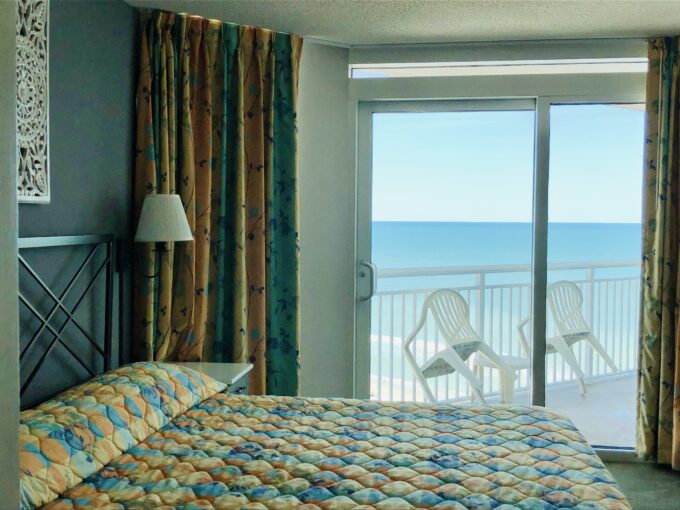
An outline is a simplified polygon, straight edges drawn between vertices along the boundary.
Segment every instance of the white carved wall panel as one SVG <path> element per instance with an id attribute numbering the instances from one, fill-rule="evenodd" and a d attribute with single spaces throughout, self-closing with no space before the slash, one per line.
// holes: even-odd
<path id="1" fill-rule="evenodd" d="M 18 197 L 20 202 L 32 202 L 47 203 L 50 199 L 48 136 L 49 103 L 48 88 L 48 34 L 49 0 L 18 0 L 17 33 L 17 95 Z"/>

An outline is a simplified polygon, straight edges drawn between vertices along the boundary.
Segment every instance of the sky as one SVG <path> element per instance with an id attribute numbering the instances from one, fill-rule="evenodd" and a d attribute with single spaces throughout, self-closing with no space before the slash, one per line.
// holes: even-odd
<path id="1" fill-rule="evenodd" d="M 375 113 L 373 121 L 373 221 L 524 222 L 531 222 L 534 137 L 534 111 L 506 111 L 499 112 L 387 113 Z M 643 145 L 644 139 L 644 112 L 638 109 L 613 105 L 559 105 L 551 107 L 549 222 L 640 223 Z"/>

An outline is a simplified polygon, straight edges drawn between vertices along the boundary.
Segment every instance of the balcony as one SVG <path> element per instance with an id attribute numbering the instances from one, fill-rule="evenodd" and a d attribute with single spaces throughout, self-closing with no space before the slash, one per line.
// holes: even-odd
<path id="1" fill-rule="evenodd" d="M 618 370 L 613 373 L 585 342 L 577 342 L 573 347 L 589 388 L 586 397 L 581 397 L 574 374 L 559 354 L 549 354 L 546 358 L 546 405 L 572 419 L 592 444 L 612 446 L 633 446 L 638 338 L 640 278 L 640 266 L 638 261 L 589 262 L 549 264 L 549 282 L 568 279 L 579 286 L 584 298 L 584 315 L 592 330 L 617 365 Z M 438 288 L 455 288 L 466 300 L 470 309 L 470 323 L 497 354 L 523 356 L 516 330 L 517 323 L 530 316 L 531 304 L 530 265 L 485 266 L 378 270 L 378 291 L 372 301 L 370 387 L 371 398 L 390 401 L 424 401 L 424 394 L 402 354 L 402 339 L 411 332 L 420 314 L 423 301 L 427 294 Z M 456 373 L 428 380 L 438 401 L 455 402 L 471 401 L 470 387 L 464 379 Z M 421 363 L 446 346 L 430 316 L 414 343 L 416 361 Z M 482 376 L 485 398 L 490 402 L 498 402 L 500 388 L 497 370 L 483 369 Z M 530 383 L 528 370 L 522 370 L 516 382 L 514 403 L 527 404 Z M 552 317 L 548 314 L 547 335 L 554 335 Z"/>

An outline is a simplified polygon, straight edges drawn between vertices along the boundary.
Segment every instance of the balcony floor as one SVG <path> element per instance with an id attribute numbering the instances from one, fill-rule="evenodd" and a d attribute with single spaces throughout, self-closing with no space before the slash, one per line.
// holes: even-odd
<path id="1" fill-rule="evenodd" d="M 588 384 L 588 394 L 582 398 L 576 385 L 548 387 L 546 393 L 546 406 L 551 409 L 564 415 L 571 419 L 591 445 L 606 446 L 631 447 L 635 446 L 635 426 L 637 383 L 636 375 L 632 373 L 623 377 Z M 528 404 L 528 393 L 522 392 L 515 395 L 515 403 Z"/>
<path id="2" fill-rule="evenodd" d="M 635 373 L 629 372 L 615 378 L 595 381 L 587 384 L 588 392 L 583 398 L 576 383 L 561 385 L 548 385 L 546 392 L 546 407 L 570 418 L 591 445 L 622 447 L 635 447 L 635 417 L 636 411 L 637 379 Z M 529 396 L 527 391 L 521 391 L 514 394 L 514 404 L 529 405 Z M 388 380 L 384 378 L 382 394 L 389 395 Z M 486 401 L 491 404 L 500 402 L 498 396 L 489 396 Z M 424 401 L 422 391 L 416 386 L 417 400 Z M 395 392 L 395 400 L 399 400 L 401 396 Z"/>

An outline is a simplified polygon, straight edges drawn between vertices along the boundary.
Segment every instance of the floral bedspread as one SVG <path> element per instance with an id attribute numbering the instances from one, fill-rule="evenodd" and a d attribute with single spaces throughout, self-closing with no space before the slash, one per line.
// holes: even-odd
<path id="1" fill-rule="evenodd" d="M 168 422 L 43 507 L 50 510 L 79 509 L 234 509 L 263 510 L 306 509 L 345 510 L 426 508 L 441 510 L 484 509 L 568 509 L 587 510 L 632 508 L 601 461 L 569 420 L 540 408 L 513 406 L 457 405 L 433 405 L 405 403 L 380 403 L 368 401 L 232 395 L 217 392 Z"/>

